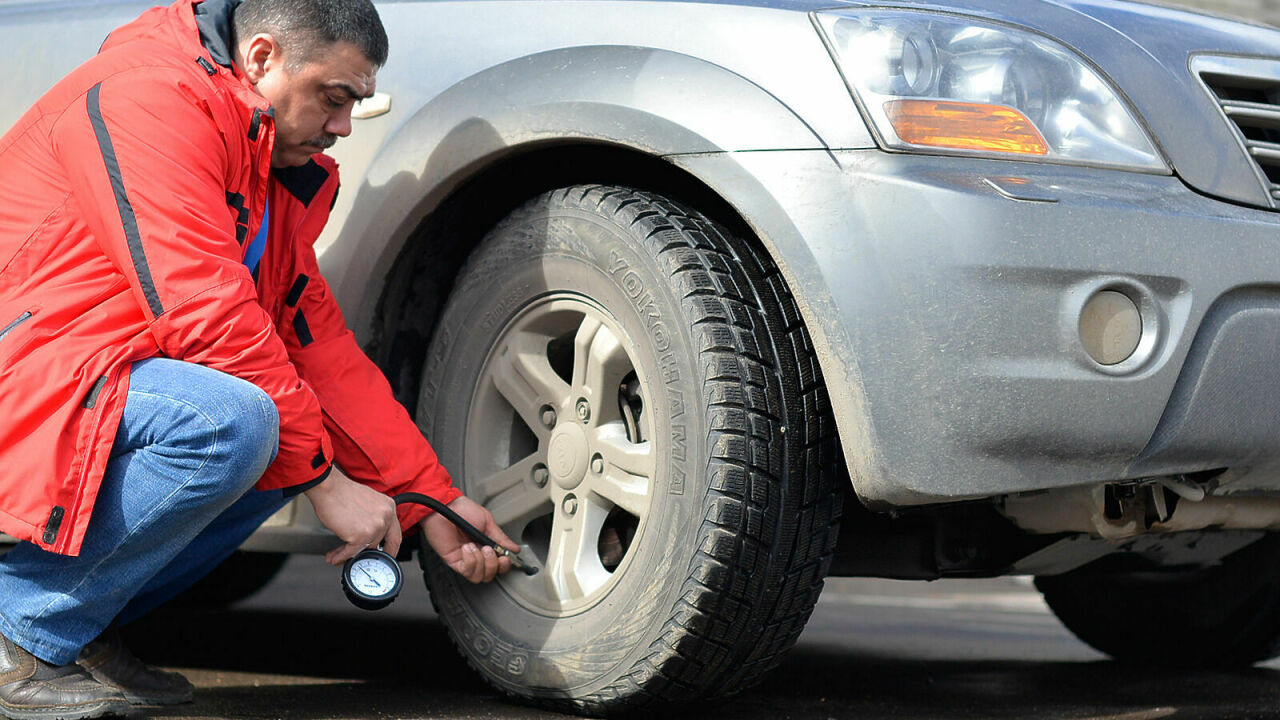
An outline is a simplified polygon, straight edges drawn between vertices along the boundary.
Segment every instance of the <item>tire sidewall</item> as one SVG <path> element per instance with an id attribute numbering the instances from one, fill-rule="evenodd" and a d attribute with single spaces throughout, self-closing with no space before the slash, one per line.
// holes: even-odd
<path id="1" fill-rule="evenodd" d="M 576 293 L 592 299 L 609 313 L 626 334 L 626 345 L 642 381 L 646 407 L 653 419 L 651 445 L 656 461 L 651 504 L 642 533 L 633 544 L 622 575 L 598 603 L 570 617 L 550 618 L 519 605 L 498 582 L 482 586 L 469 585 L 432 556 L 428 560 L 429 581 L 440 612 L 467 658 L 497 684 L 524 695 L 582 697 L 613 683 L 644 655 L 676 611 L 677 595 L 689 577 L 706 491 L 706 411 L 696 339 L 666 272 L 656 259 L 659 239 L 642 237 L 594 212 L 555 205 L 554 196 L 545 196 L 512 215 L 486 238 L 462 273 L 430 348 L 419 404 L 420 424 L 460 488 L 466 493 L 465 424 L 486 357 L 508 323 L 533 302 L 558 293 Z"/>

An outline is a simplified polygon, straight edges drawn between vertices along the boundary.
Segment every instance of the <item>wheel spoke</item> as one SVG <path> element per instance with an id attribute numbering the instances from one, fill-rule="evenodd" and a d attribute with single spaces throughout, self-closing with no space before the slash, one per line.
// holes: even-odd
<path id="1" fill-rule="evenodd" d="M 546 355 L 546 339 L 539 345 L 536 341 L 541 335 L 521 333 L 504 347 L 499 358 L 491 365 L 490 375 L 497 390 L 535 434 L 541 434 L 545 428 L 538 413 L 544 404 L 556 406 L 569 394 L 569 387 L 554 371 Z"/>
<path id="2" fill-rule="evenodd" d="M 651 490 L 649 479 L 626 475 L 613 475 L 607 474 L 591 486 L 591 490 L 636 517 L 641 518 L 645 516 L 649 507 Z"/>
<path id="3" fill-rule="evenodd" d="M 602 321 L 585 314 L 575 335 L 574 344 L 572 383 L 573 387 L 578 388 L 585 386 L 591 348 L 597 334 L 603 327 Z"/>
<path id="4" fill-rule="evenodd" d="M 604 464 L 603 473 L 597 476 L 588 475 L 592 491 L 637 517 L 644 517 L 649 506 L 651 491 L 651 482 L 655 467 L 651 443 L 633 443 L 628 440 L 621 423 L 610 423 L 598 429 L 592 447 L 603 456 Z"/>
<path id="5" fill-rule="evenodd" d="M 485 504 L 497 523 L 510 537 L 519 537 L 522 530 L 533 519 L 549 514 L 553 508 L 548 491 L 534 486 L 529 483 L 522 482 L 510 487 L 488 500 Z"/>
<path id="6" fill-rule="evenodd" d="M 534 465 L 542 461 L 541 453 L 535 453 L 509 466 L 478 480 L 468 480 L 467 485 L 467 490 L 470 497 L 481 504 L 487 503 L 490 499 L 515 486 L 530 479 Z"/>
<path id="7" fill-rule="evenodd" d="M 583 598 L 604 585 L 611 576 L 601 563 L 598 549 L 599 535 L 608 511 L 599 501 L 586 494 L 577 498 L 576 512 L 568 513 L 562 505 L 556 509 L 545 572 L 545 587 L 549 597 L 564 602 Z"/>
<path id="8" fill-rule="evenodd" d="M 516 351 L 515 367 L 521 375 L 543 400 L 548 402 L 559 401 L 569 394 L 569 386 L 555 371 L 551 365 L 548 353 L 548 344 L 552 338 L 540 332 L 522 332 L 513 338 L 512 346 Z"/>
<path id="9" fill-rule="evenodd" d="M 595 432 L 592 447 L 604 457 L 607 473 L 609 468 L 614 468 L 627 475 L 649 478 L 654 474 L 655 463 L 650 442 L 633 443 L 627 438 L 625 428 L 621 422 L 613 422 L 602 426 Z"/>
<path id="10" fill-rule="evenodd" d="M 633 364 L 625 348 L 612 331 L 594 318 L 585 317 L 575 338 L 574 372 L 574 387 L 590 400 L 593 407 L 593 416 L 589 424 L 595 426 L 599 421 L 616 418 L 615 406 L 617 390 L 624 376 L 633 369 Z"/>

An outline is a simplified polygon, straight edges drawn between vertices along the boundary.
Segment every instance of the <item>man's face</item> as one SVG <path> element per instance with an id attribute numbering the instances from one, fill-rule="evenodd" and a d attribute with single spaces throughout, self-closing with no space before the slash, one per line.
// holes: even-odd
<path id="1" fill-rule="evenodd" d="M 346 42 L 337 42 L 315 53 L 313 59 L 290 71 L 279 47 L 272 40 L 273 51 L 261 51 L 260 47 L 249 46 L 244 69 L 257 91 L 272 104 L 276 131 L 271 163 L 273 167 L 306 165 L 312 155 L 328 148 L 340 137 L 345 137 L 351 133 L 351 115 L 354 103 L 374 94 L 377 68 L 356 46 Z"/>

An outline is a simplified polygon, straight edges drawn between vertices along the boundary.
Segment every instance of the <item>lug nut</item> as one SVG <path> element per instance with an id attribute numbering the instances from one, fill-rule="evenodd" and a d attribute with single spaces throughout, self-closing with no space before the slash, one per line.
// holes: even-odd
<path id="1" fill-rule="evenodd" d="M 591 464 L 590 466 L 593 473 L 602 474 L 604 469 L 603 457 L 599 454 L 595 454 L 591 460 Z"/>
<path id="2" fill-rule="evenodd" d="M 562 506 L 563 509 L 566 514 L 571 516 L 575 514 L 578 508 L 578 502 L 575 496 L 569 495 L 564 500 Z"/>
<path id="3" fill-rule="evenodd" d="M 576 404 L 576 413 L 579 420 L 584 423 L 589 421 L 590 417 L 590 407 L 588 401 L 584 398 L 580 398 Z"/>
<path id="4" fill-rule="evenodd" d="M 533 482 L 540 488 L 545 487 L 549 480 L 549 470 L 544 466 L 539 464 L 533 468 L 532 478 Z"/>
<path id="5" fill-rule="evenodd" d="M 543 407 L 541 414 L 541 422 L 549 429 L 554 428 L 557 420 L 555 409 L 548 405 Z"/>

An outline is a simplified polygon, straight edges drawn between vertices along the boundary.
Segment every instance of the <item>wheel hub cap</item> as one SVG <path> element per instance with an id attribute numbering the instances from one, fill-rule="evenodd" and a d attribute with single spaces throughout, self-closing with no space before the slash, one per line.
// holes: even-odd
<path id="1" fill-rule="evenodd" d="M 565 423 L 555 429 L 548 445 L 548 468 L 553 479 L 558 486 L 566 490 L 573 490 L 583 481 L 588 465 L 588 449 L 587 436 L 583 428 L 575 423 Z"/>

